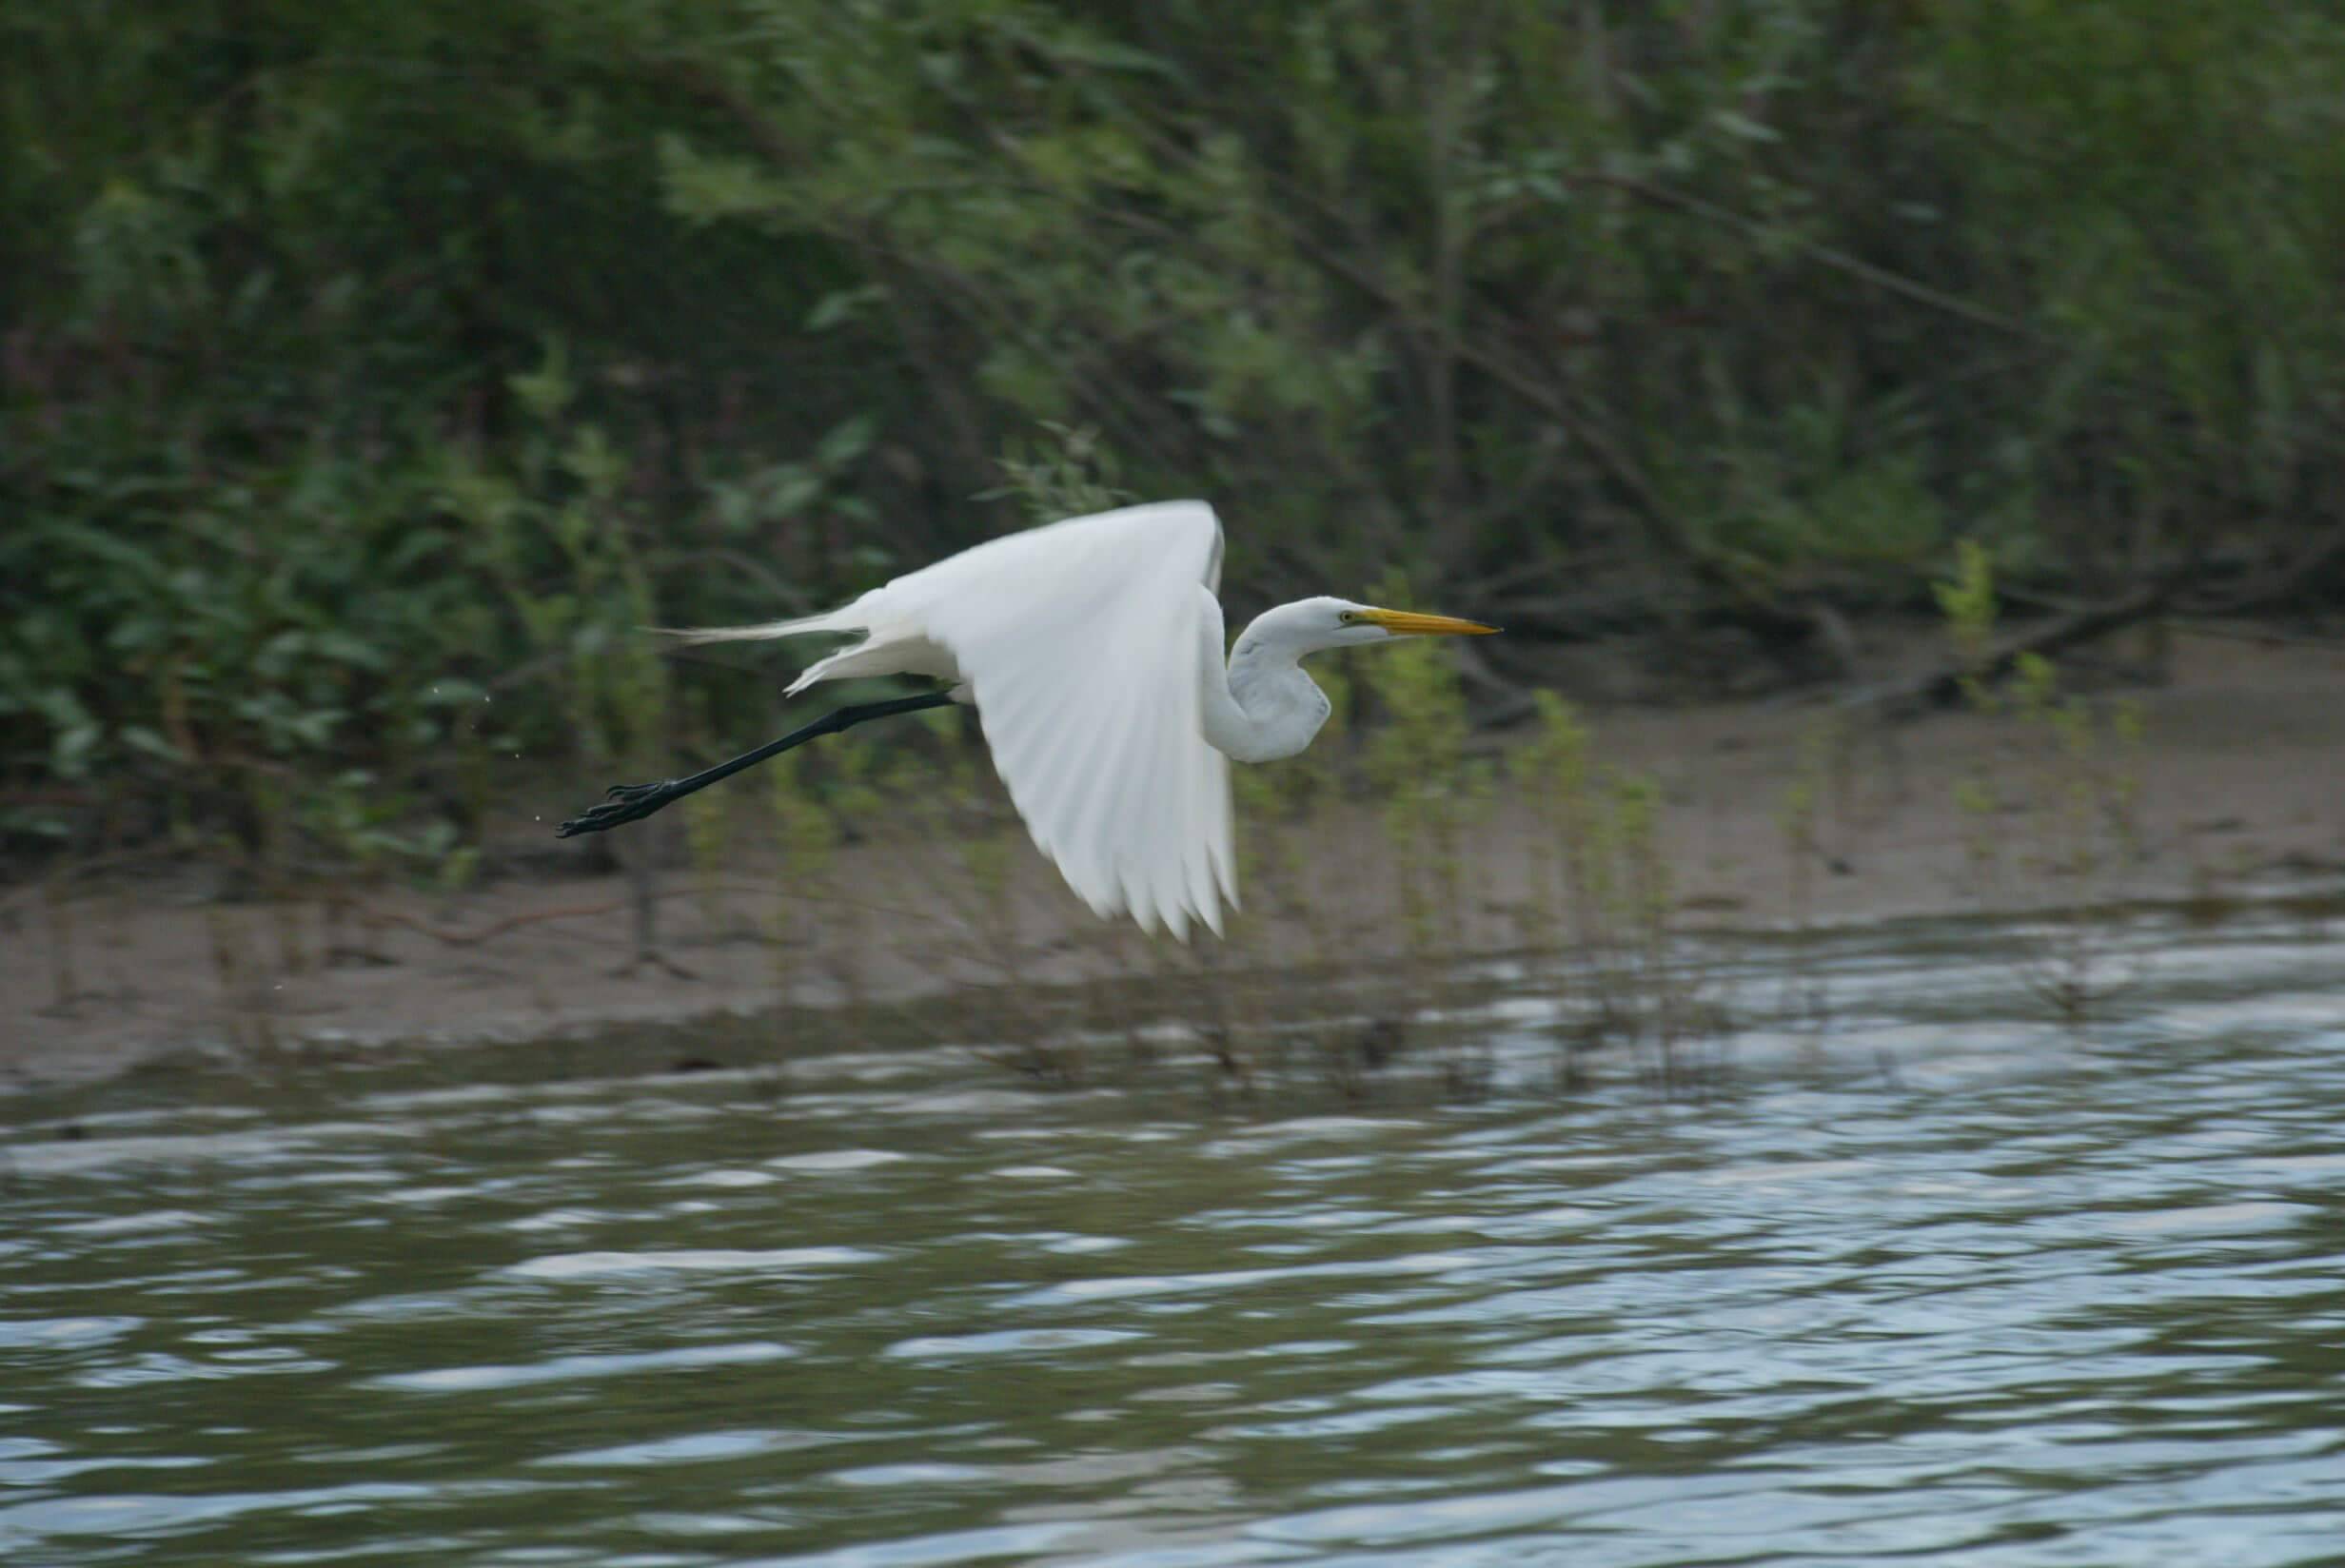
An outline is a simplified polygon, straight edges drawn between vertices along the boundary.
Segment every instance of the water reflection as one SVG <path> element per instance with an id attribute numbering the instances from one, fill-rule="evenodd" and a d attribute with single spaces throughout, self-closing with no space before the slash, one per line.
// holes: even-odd
<path id="1" fill-rule="evenodd" d="M 2033 1021 L 1994 936 L 1947 932 L 1900 951 L 1853 937 L 1830 954 L 1837 1010 L 1826 1039 L 1752 1029 L 1725 1095 L 1672 1104 L 1616 1072 L 1568 1100 L 1550 1090 L 1535 989 L 1461 1021 L 1520 1088 L 1468 1106 L 1398 1090 L 1367 1113 L 1309 1099 L 1216 1113 L 1179 1081 L 1054 1095 L 1007 1091 L 957 1052 L 803 1058 L 788 1072 L 635 1078 L 606 1059 L 577 1080 L 502 1088 L 360 1071 L 274 1101 L 225 1081 L 116 1087 L 68 1105 L 21 1100 L 0 1171 L 0 1558 L 16 1565 L 174 1560 L 618 1564 L 1072 1562 L 1654 1565 L 1956 1556 L 1965 1563 L 2315 1563 L 2345 1540 L 2345 1034 L 2334 1006 L 2345 955 L 2276 928 L 2166 951 L 2122 1020 L 2076 1037 Z M 470 1066 L 526 1078 L 521 1052 Z"/>

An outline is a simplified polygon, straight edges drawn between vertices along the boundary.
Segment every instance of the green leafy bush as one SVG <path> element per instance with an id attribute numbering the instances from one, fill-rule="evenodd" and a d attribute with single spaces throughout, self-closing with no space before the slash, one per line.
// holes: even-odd
<path id="1" fill-rule="evenodd" d="M 1761 616 L 1796 627 L 1813 603 L 1925 608 L 1934 564 L 1971 539 L 2009 575 L 2083 591 L 2185 558 L 2285 561 L 2332 521 L 2345 402 L 2345 21 L 2313 2 L 2001 0 L 1961 6 L 1498 1 L 1393 10 L 1330 0 L 1108 7 L 1091 0 L 527 1 L 490 7 L 326 0 L 0 0 L 0 833 L 234 823 L 254 770 L 318 781 L 361 766 L 424 812 L 479 810 L 477 753 L 643 745 L 649 718 L 684 712 L 729 742 L 771 724 L 769 690 L 704 663 L 660 672 L 619 645 L 638 617 L 730 621 L 807 608 L 1049 510 L 1124 496 L 1208 495 L 1233 523 L 1228 584 L 1241 604 L 1408 574 L 1430 602 L 1529 630 Z"/>

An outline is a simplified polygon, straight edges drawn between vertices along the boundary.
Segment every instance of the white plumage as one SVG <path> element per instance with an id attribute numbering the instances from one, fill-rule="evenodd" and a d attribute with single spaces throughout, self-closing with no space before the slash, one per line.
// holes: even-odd
<path id="1" fill-rule="evenodd" d="M 1192 920 L 1221 931 L 1224 908 L 1237 901 L 1228 760 L 1265 761 L 1303 751 L 1326 718 L 1329 704 L 1296 662 L 1311 651 L 1407 635 L 1490 631 L 1473 623 L 1318 598 L 1278 607 L 1252 622 L 1223 667 L 1224 619 L 1216 598 L 1223 547 L 1220 524 L 1209 504 L 1192 500 L 1134 506 L 1007 535 L 893 580 L 833 612 L 766 624 L 678 633 L 688 641 L 757 639 L 826 633 L 860 638 L 806 669 L 788 688 L 793 695 L 824 680 L 905 675 L 934 677 L 976 710 L 998 774 L 1035 842 L 1080 897 L 1102 917 L 1127 911 L 1145 929 L 1164 928 L 1184 940 Z M 640 816 L 822 730 L 817 726 L 688 779 L 614 788 L 611 801 L 562 825 L 563 834 L 600 831 Z M 877 715 L 848 713 L 833 728 Z"/>
<path id="2" fill-rule="evenodd" d="M 1173 501 L 1074 519 L 995 539 L 891 581 L 829 614 L 780 624 L 759 634 L 865 633 L 864 640 L 811 665 L 788 689 L 794 695 L 821 680 L 897 674 L 925 675 L 945 681 L 976 709 L 996 769 L 1035 841 L 1079 896 L 1103 917 L 1128 911 L 1146 929 L 1160 924 L 1183 937 L 1192 917 L 1220 931 L 1222 904 L 1237 901 L 1228 761 L 1203 738 L 1193 650 L 1202 633 L 1203 596 L 1217 589 L 1223 539 L 1213 509 L 1200 501 Z"/>

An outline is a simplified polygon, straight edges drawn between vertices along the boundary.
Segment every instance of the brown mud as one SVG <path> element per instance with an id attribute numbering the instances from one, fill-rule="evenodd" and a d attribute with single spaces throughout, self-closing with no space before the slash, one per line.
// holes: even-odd
<path id="1" fill-rule="evenodd" d="M 174 1055 L 312 1045 L 552 1037 L 610 1025 L 939 997 L 962 988 L 1037 988 L 1238 965 L 1256 971 L 1341 956 L 1373 965 L 1394 950 L 1390 859 L 1371 808 L 1328 811 L 1299 833 L 1301 878 L 1256 878 L 1224 942 L 1202 936 L 1183 950 L 1094 919 L 1016 837 L 1003 877 L 980 892 L 948 847 L 888 839 L 840 849 L 818 894 L 798 894 L 769 853 L 750 850 L 709 877 L 680 862 L 660 875 L 657 961 L 637 957 L 634 887 L 624 873 L 505 875 L 453 896 L 380 885 L 354 894 L 337 917 L 324 895 L 268 902 L 223 900 L 193 872 L 87 878 L 63 894 L 28 884 L 0 892 L 0 990 L 8 999 L 0 1083 L 97 1078 Z M 1846 719 L 1820 772 L 1812 727 L 1825 707 L 1770 702 L 1593 712 L 1602 760 L 1652 773 L 1664 786 L 1659 845 L 1673 872 L 1673 922 L 1682 929 L 1776 929 L 2040 908 L 2044 888 L 1981 888 L 1970 859 L 1980 825 L 1956 805 L 1953 781 L 1982 755 L 2011 744 L 2013 720 L 1953 712 L 1896 725 Z M 2217 907 L 2271 893 L 2345 890 L 2345 649 L 2234 637 L 2179 637 L 2165 684 L 2135 691 L 2147 723 L 2138 761 L 2140 861 L 2096 893 Z M 1524 946 L 1533 813 L 1505 799 L 1465 840 L 1468 897 L 1445 914 L 1444 950 L 1458 955 Z M 1819 790 L 1805 867 L 1784 828 L 1784 801 L 1803 776 Z"/>

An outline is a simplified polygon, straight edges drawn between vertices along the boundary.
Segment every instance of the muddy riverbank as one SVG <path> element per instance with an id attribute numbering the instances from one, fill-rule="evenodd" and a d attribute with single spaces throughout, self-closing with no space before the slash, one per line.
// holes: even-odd
<path id="1" fill-rule="evenodd" d="M 637 959 L 637 886 L 622 872 L 502 874 L 453 895 L 377 885 L 337 911 L 323 889 L 292 901 L 230 901 L 193 870 L 87 878 L 60 896 L 19 885 L 0 904 L 0 973 L 12 1017 L 0 1069 L 19 1083 L 106 1075 L 164 1053 L 336 1042 L 549 1036 L 605 1024 L 936 995 L 960 986 L 1044 986 L 1138 973 L 1176 978 L 1199 966 L 1273 966 L 1335 955 L 1373 962 L 1396 928 L 1386 838 L 1371 808 L 1342 806 L 1289 832 L 1289 873 L 1256 874 L 1227 941 L 1179 950 L 1095 921 L 1015 836 L 998 833 L 1008 863 L 978 890 L 955 849 L 893 838 L 839 848 L 817 889 L 798 890 L 771 853 L 745 846 L 711 875 L 678 852 L 658 880 L 658 961 Z M 1592 712 L 1600 758 L 1661 782 L 1660 849 L 1671 872 L 1672 921 L 1684 928 L 1771 928 L 2009 910 L 2059 891 L 2020 881 L 1988 888 L 1971 872 L 1981 824 L 1957 804 L 1954 782 L 1982 755 L 2014 744 L 2012 720 L 1955 713 L 1895 726 L 1846 724 L 1820 767 L 1815 706 L 1770 703 Z M 2135 692 L 2147 723 L 2136 759 L 2140 860 L 2095 883 L 2094 896 L 2225 904 L 2274 892 L 2345 888 L 2345 650 L 2200 636 L 2180 639 L 2166 684 Z M 1542 824 L 1521 799 L 1501 798 L 1463 841 L 1465 898 L 1442 914 L 1441 948 L 1459 954 L 1521 945 Z M 1805 850 L 1785 826 L 1785 803 L 1804 783 L 1817 799 Z M 517 809 L 516 841 L 536 824 Z"/>

